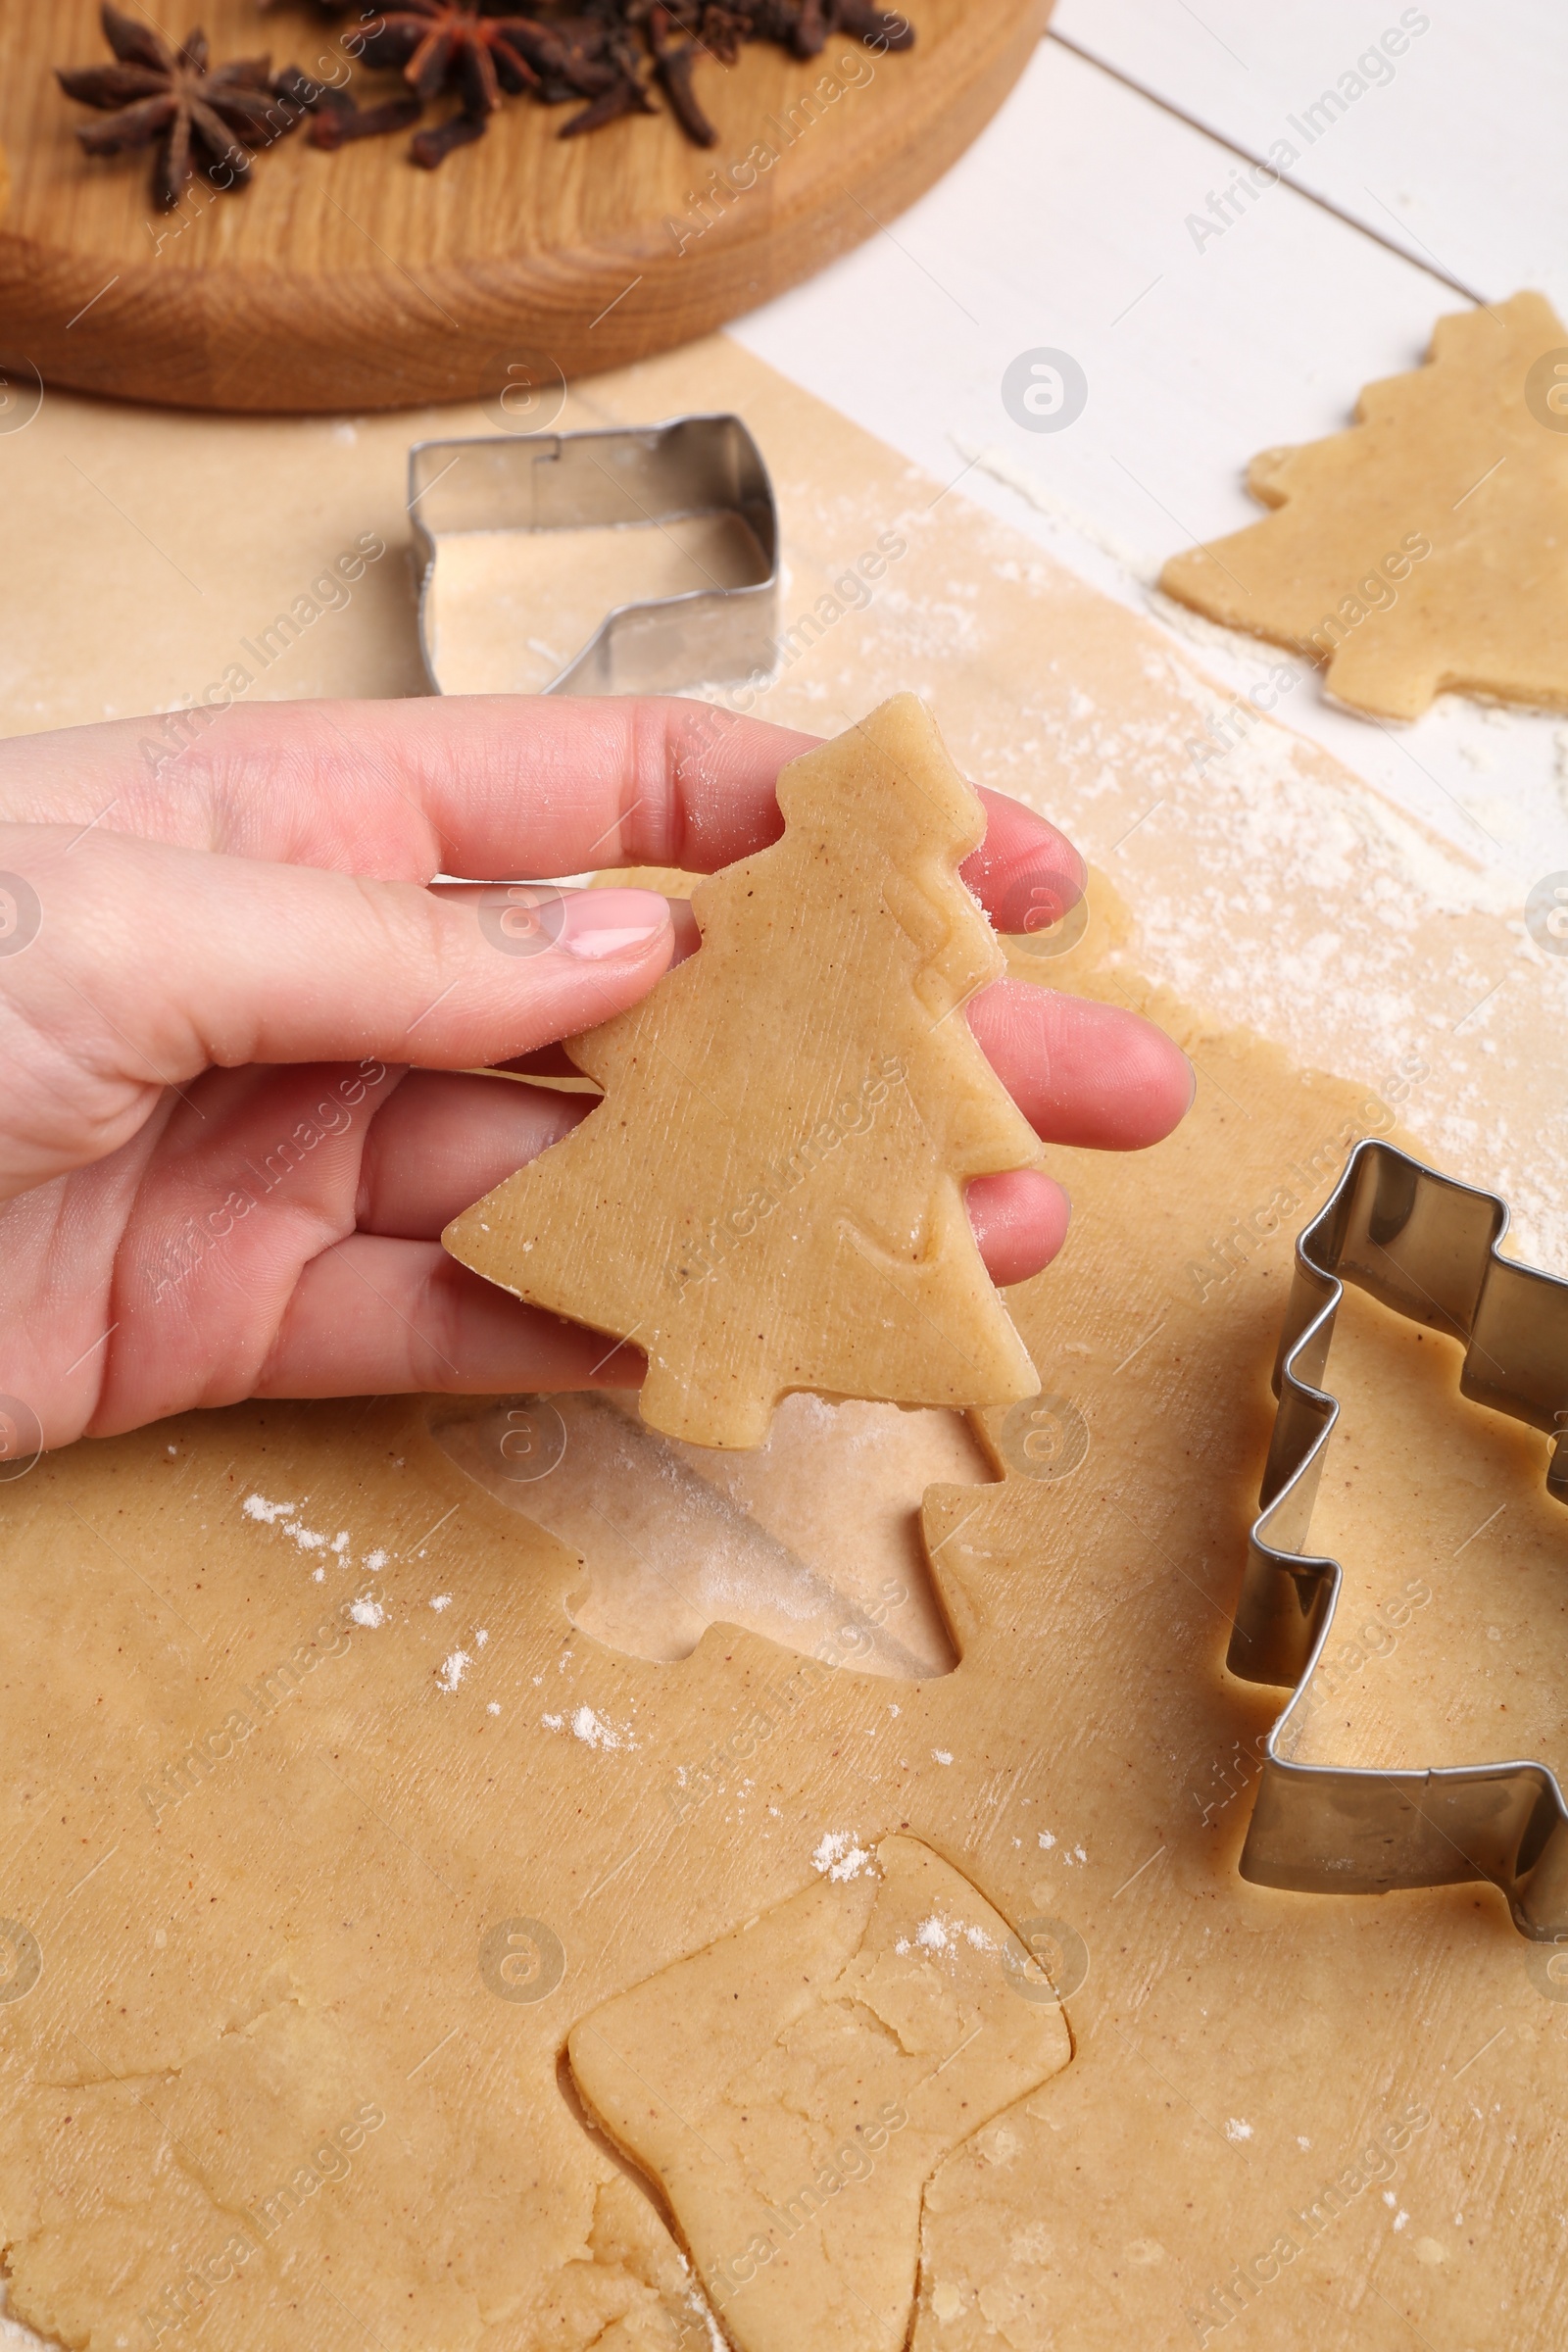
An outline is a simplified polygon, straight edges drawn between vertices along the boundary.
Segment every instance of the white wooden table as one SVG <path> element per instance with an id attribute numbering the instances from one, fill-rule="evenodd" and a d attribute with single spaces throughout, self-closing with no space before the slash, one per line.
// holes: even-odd
<path id="1" fill-rule="evenodd" d="M 967 158 L 915 208 L 840 264 L 733 330 L 760 356 L 1036 539 L 1088 579 L 1193 638 L 1216 678 L 1242 690 L 1280 658 L 1276 651 L 1214 629 L 1152 594 L 1159 564 L 1176 549 L 1258 518 L 1242 479 L 1253 452 L 1341 429 L 1363 383 L 1416 366 L 1439 315 L 1536 285 L 1568 317 L 1568 29 L 1550 0 L 1442 10 L 1388 0 L 1063 0 L 1022 83 Z M 1568 725 L 1446 696 L 1417 725 L 1389 728 L 1334 708 L 1304 664 L 1280 715 L 1477 861 L 1479 900 L 1517 909 L 1534 879 L 1568 865 Z M 1026 431 L 1004 408 L 1001 378 L 1015 355 L 1040 346 L 1069 352 L 1087 376 L 1087 406 L 1067 430 Z M 1283 137 L 1299 152 L 1281 181 L 1213 235 L 1193 228 L 1245 167 Z M 1348 74 L 1367 85 L 1309 144 L 1291 125 Z M 1405 34 L 1403 54 L 1357 74 L 1357 64 L 1391 27 Z"/>

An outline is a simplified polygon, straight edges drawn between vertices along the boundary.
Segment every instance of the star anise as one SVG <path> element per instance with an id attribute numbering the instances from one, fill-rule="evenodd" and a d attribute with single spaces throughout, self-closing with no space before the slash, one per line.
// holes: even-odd
<path id="1" fill-rule="evenodd" d="M 109 113 L 107 122 L 78 127 L 77 136 L 89 154 L 106 155 L 157 144 L 152 185 L 157 203 L 167 211 L 177 206 L 185 185 L 198 170 L 217 186 L 236 187 L 248 181 L 251 166 L 247 148 L 260 147 L 292 128 L 299 116 L 280 105 L 271 85 L 268 58 L 241 59 L 210 70 L 207 36 L 195 29 L 176 50 L 150 26 L 135 22 L 105 1 L 100 19 L 117 63 L 58 72 L 66 94 Z"/>
<path id="2" fill-rule="evenodd" d="M 369 65 L 397 67 L 418 103 L 452 92 L 460 110 L 441 126 L 418 133 L 411 148 L 416 161 L 432 167 L 455 147 L 480 136 L 503 92 L 527 90 L 549 105 L 580 97 L 589 103 L 563 126 L 562 137 L 573 137 L 633 112 L 654 113 L 646 81 L 648 65 L 680 125 L 695 144 L 710 147 L 717 135 L 696 95 L 694 73 L 702 56 L 731 66 L 748 40 L 776 42 L 803 60 L 816 57 L 837 31 L 885 51 L 909 47 L 915 36 L 906 18 L 872 0 L 533 0 L 532 14 L 515 13 L 515 0 L 404 0 L 404 5 L 378 10 L 366 0 L 318 0 L 323 12 L 337 19 L 358 10 L 361 21 L 354 51 Z M 407 119 L 407 99 L 362 110 L 344 92 L 326 91 L 312 102 L 317 117 L 311 140 L 322 146 L 395 127 Z"/>
<path id="3" fill-rule="evenodd" d="M 499 108 L 503 92 L 538 91 L 541 79 L 517 34 L 535 30 L 529 19 L 484 13 L 465 0 L 408 0 L 405 6 L 379 10 L 362 48 L 367 64 L 400 68 L 413 95 L 425 102 L 451 92 L 460 98 L 460 111 L 443 125 L 418 133 L 410 149 L 416 161 L 432 169 L 455 147 L 482 135 L 488 116 Z"/>

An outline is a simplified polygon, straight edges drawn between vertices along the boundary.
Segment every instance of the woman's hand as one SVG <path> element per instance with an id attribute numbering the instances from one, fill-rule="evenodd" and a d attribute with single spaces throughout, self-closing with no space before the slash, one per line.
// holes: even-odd
<path id="1" fill-rule="evenodd" d="M 437 1238 L 448 1219 L 564 1133 L 587 1106 L 579 1097 L 465 1074 L 482 1066 L 562 1067 L 558 1042 L 634 1004 L 697 939 L 689 907 L 639 888 L 570 893 L 532 948 L 431 876 L 543 876 L 620 864 L 714 870 L 777 838 L 776 774 L 815 739 L 675 701 L 487 699 L 234 707 L 175 759 L 129 721 L 0 744 L 0 1388 L 36 1419 L 48 1446 L 242 1397 L 565 1388 L 589 1383 L 603 1341 L 516 1303 L 446 1256 Z M 975 1036 L 1043 1139 L 1121 1150 L 1158 1141 L 1191 1099 L 1190 1065 L 1155 1028 L 1117 1009 L 1003 980 L 967 1006 Z M 1014 802 L 987 792 L 990 831 L 963 872 L 996 920 L 1082 882 L 1082 864 L 1058 833 Z M 970 1217 L 992 1277 L 1013 1283 L 1047 1264 L 1064 1238 L 1069 1207 L 1048 1177 L 1027 1170 L 971 1184 Z M 605 1377 L 628 1380 L 626 1348 Z"/>

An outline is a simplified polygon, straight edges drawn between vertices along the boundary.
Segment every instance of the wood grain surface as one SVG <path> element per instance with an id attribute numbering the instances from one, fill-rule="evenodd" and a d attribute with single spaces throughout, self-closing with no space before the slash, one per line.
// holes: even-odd
<path id="1" fill-rule="evenodd" d="M 428 173 L 409 162 L 407 133 L 322 154 L 297 133 L 259 156 L 249 189 L 219 195 L 197 181 L 178 212 L 160 214 L 150 194 L 148 155 L 87 158 L 72 132 L 94 116 L 60 92 L 53 68 L 107 59 L 94 0 L 0 0 L 0 139 L 12 158 L 13 193 L 0 241 L 0 364 L 30 367 L 57 385 L 186 407 L 271 411 L 385 408 L 509 393 L 506 421 L 548 424 L 553 386 L 677 345 L 766 300 L 871 234 L 932 183 L 983 127 L 1022 70 L 1044 25 L 1052 0 L 911 0 L 914 50 L 878 58 L 841 34 L 812 62 L 756 43 L 733 69 L 706 68 L 700 90 L 720 136 L 709 153 L 690 146 L 666 114 L 625 120 L 574 142 L 557 136 L 571 110 L 510 101 L 482 138 Z M 290 4 L 262 17 L 251 0 L 210 0 L 203 16 L 216 62 L 260 52 L 341 80 L 349 65 L 315 9 Z M 394 77 L 354 66 L 348 87 L 367 100 L 395 88 Z M 759 145 L 776 161 L 745 171 Z"/>

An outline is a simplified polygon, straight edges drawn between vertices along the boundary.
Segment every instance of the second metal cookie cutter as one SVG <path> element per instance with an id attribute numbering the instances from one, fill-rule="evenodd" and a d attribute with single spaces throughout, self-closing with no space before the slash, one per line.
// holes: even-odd
<path id="1" fill-rule="evenodd" d="M 1318 1483 L 1339 1404 L 1319 1387 L 1346 1280 L 1407 1318 L 1466 1343 L 1460 1393 L 1555 1436 L 1545 1486 L 1568 1503 L 1568 1283 L 1498 1255 L 1509 1213 L 1500 1198 L 1441 1175 L 1389 1145 L 1368 1139 L 1356 1147 L 1334 1194 L 1298 1240 L 1296 1273 L 1273 1381 L 1280 1403 L 1227 1661 L 1231 1673 L 1253 1683 L 1295 1684 L 1293 1698 L 1271 1733 L 1240 1868 L 1250 1881 L 1299 1891 L 1362 1893 L 1488 1880 L 1502 1889 L 1520 1933 L 1542 1941 L 1568 1937 L 1568 1812 L 1554 1772 L 1537 1760 L 1396 1772 L 1296 1762 L 1280 1750 L 1287 1745 L 1331 1627 L 1343 1574 L 1339 1562 L 1304 1550 Z"/>
<path id="2" fill-rule="evenodd" d="M 542 690 L 556 695 L 662 692 L 768 672 L 773 664 L 780 548 L 776 505 L 768 471 L 753 436 L 738 416 L 718 414 L 684 416 L 651 426 L 425 442 L 410 452 L 409 507 L 423 561 L 419 602 L 420 649 L 433 689 L 443 691 L 426 622 L 439 537 L 447 533 L 509 529 L 535 533 L 577 526 L 662 526 L 696 515 L 732 514 L 741 519 L 759 551 L 753 579 L 615 607 L 588 642 Z"/>

